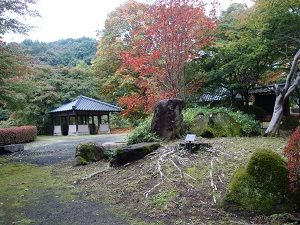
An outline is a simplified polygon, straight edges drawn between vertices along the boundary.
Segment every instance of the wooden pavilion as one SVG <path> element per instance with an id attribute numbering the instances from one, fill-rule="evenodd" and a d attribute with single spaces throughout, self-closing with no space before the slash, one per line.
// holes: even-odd
<path id="1" fill-rule="evenodd" d="M 256 86 L 252 88 L 249 92 L 253 97 L 253 104 L 263 109 L 266 113 L 266 115 L 262 118 L 261 119 L 262 121 L 269 122 L 271 119 L 273 112 L 276 98 L 274 89 L 274 85 L 270 85 L 266 86 Z M 283 109 L 283 115 L 287 117 L 291 114 L 290 113 L 289 98 L 284 102 Z M 284 84 L 279 84 L 279 86 L 284 86 Z"/>
<path id="2" fill-rule="evenodd" d="M 85 134 L 110 133 L 110 113 L 115 112 L 121 112 L 121 108 L 98 100 L 80 95 L 74 101 L 70 102 L 50 111 L 49 113 L 52 117 L 54 127 L 53 132 L 54 135 L 81 135 Z"/>

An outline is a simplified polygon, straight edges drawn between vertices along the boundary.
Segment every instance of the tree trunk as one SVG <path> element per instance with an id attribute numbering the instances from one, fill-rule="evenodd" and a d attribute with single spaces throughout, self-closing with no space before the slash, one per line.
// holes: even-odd
<path id="1" fill-rule="evenodd" d="M 274 134 L 278 133 L 278 132 L 280 125 L 281 120 L 283 116 L 283 111 L 284 99 L 284 95 L 281 94 L 277 96 L 276 99 L 274 107 L 274 109 L 273 113 L 272 118 L 266 131 L 265 130 L 265 134 Z"/>
<path id="2" fill-rule="evenodd" d="M 300 82 L 300 72 L 297 65 L 300 58 L 300 48 L 297 53 L 295 55 L 288 75 L 285 84 L 286 85 L 282 88 L 276 85 L 275 86 L 275 91 L 276 99 L 273 112 L 272 118 L 268 127 L 266 131 L 265 130 L 265 135 L 274 134 L 278 133 L 279 128 L 281 120 L 283 116 L 283 107 L 284 103 L 288 98 L 293 91 L 299 86 Z"/>
<path id="3" fill-rule="evenodd" d="M 243 94 L 244 102 L 245 112 L 248 113 L 249 111 L 249 92 L 248 91 Z"/>

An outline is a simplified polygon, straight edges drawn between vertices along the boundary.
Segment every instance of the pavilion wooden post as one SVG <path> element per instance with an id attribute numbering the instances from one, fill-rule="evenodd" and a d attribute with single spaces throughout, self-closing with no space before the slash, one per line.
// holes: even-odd
<path id="1" fill-rule="evenodd" d="M 87 111 L 87 115 L 85 117 L 86 123 L 88 126 L 89 134 L 92 134 L 93 132 L 94 131 L 90 129 L 92 129 L 92 125 L 91 127 L 89 123 L 90 116 L 89 111 Z"/>
<path id="2" fill-rule="evenodd" d="M 109 111 L 107 115 L 108 129 L 108 133 L 110 133 L 110 120 Z"/>
<path id="3" fill-rule="evenodd" d="M 78 132 L 78 116 L 75 110 L 75 117 L 76 131 L 76 135 Z"/>
<path id="4" fill-rule="evenodd" d="M 54 136 L 55 124 L 55 120 L 53 115 L 51 115 L 52 124 L 53 126 L 52 125 L 53 130 L 52 128 L 52 133 Z"/>
<path id="5" fill-rule="evenodd" d="M 62 123 L 63 125 L 62 120 L 62 116 L 59 116 L 60 120 L 59 118 L 60 124 L 61 135 L 63 135 L 63 132 Z"/>

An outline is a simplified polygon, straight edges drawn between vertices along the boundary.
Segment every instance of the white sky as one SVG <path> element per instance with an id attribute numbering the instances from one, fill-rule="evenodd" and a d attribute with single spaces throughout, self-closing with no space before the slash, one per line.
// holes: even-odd
<path id="1" fill-rule="evenodd" d="M 108 14 L 120 5 L 126 2 L 126 0 L 39 0 L 39 1 L 34 8 L 38 10 L 42 17 L 38 18 L 28 18 L 26 22 L 36 27 L 35 29 L 29 32 L 27 36 L 23 35 L 9 34 L 4 35 L 4 40 L 8 42 L 20 42 L 27 39 L 37 40 L 47 42 L 68 38 L 90 37 L 97 38 L 96 33 L 97 30 L 102 30 L 104 26 L 104 22 Z M 231 3 L 235 2 L 251 4 L 252 0 L 219 0 L 221 10 L 225 10 Z M 138 0 L 142 1 L 146 2 L 146 0 Z"/>

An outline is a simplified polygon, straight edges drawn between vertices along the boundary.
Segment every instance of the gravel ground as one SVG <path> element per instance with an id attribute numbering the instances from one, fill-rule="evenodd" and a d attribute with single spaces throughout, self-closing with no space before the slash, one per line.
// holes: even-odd
<path id="1" fill-rule="evenodd" d="M 53 225 L 57 224 L 72 225 L 125 225 L 129 223 L 110 210 L 110 207 L 102 202 L 89 200 L 85 197 L 86 193 L 82 192 L 79 192 L 76 198 L 68 201 L 59 199 L 51 189 L 45 189 L 41 195 L 41 197 L 17 209 L 6 209 L 9 211 L 2 211 L 0 206 L 0 217 L 4 215 L 4 218 L 0 218 L 0 221 L 4 221 L 4 224 L 19 224 L 19 222 L 15 222 L 15 213 L 23 215 L 30 220 L 29 224 L 46 225 Z M 114 134 L 110 135 L 85 136 L 73 137 L 45 137 L 32 143 L 26 144 L 24 151 L 5 156 L 9 159 L 23 163 L 34 163 L 42 168 L 45 166 L 55 169 L 59 168 L 59 165 L 70 165 L 69 162 L 74 159 L 75 151 L 76 146 L 80 143 L 89 142 L 114 144 L 113 143 L 125 142 L 126 134 Z M 64 196 L 64 189 L 61 190 L 61 195 Z"/>
<path id="2" fill-rule="evenodd" d="M 61 224 L 76 225 L 125 225 L 129 223 L 117 217 L 108 210 L 106 205 L 98 202 L 94 202 L 80 199 L 68 202 L 64 202 L 59 200 L 52 195 L 52 193 L 46 193 L 43 197 L 37 204 L 33 204 L 32 206 L 25 209 L 25 214 L 28 218 L 32 218 L 34 224 L 43 225 L 57 225 Z"/>
<path id="3" fill-rule="evenodd" d="M 75 149 L 78 144 L 83 143 L 89 142 L 93 142 L 101 144 L 106 143 L 116 143 L 125 141 L 126 135 L 124 134 L 114 134 L 110 135 L 84 136 L 74 137 L 70 137 L 69 140 L 63 137 L 61 140 L 59 136 L 57 139 L 52 139 L 48 141 L 42 141 L 39 143 L 30 143 L 25 146 L 25 150 L 21 152 L 17 152 L 9 156 L 11 159 L 16 160 L 20 162 L 24 162 L 31 163 L 43 166 L 53 165 L 60 162 L 73 160 L 75 155 Z"/>

